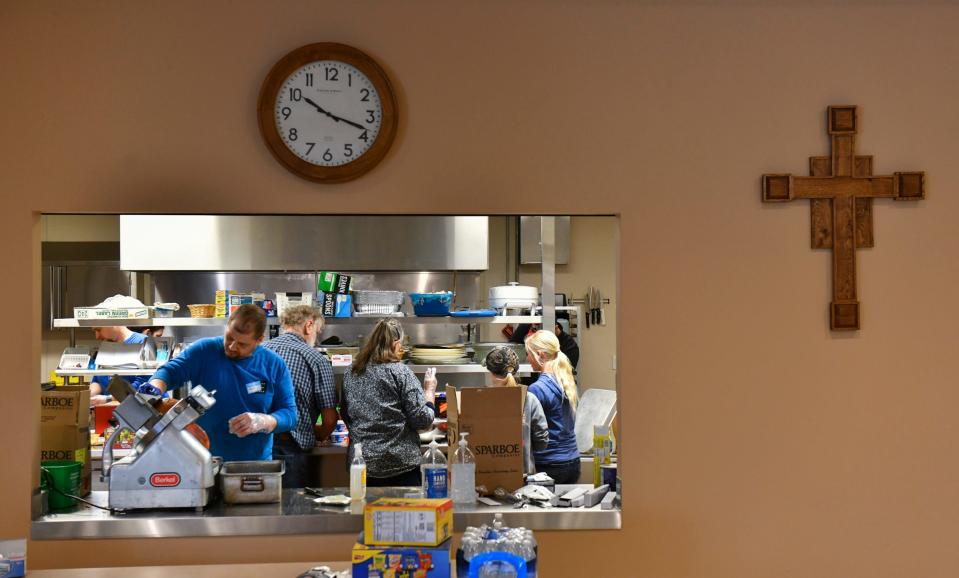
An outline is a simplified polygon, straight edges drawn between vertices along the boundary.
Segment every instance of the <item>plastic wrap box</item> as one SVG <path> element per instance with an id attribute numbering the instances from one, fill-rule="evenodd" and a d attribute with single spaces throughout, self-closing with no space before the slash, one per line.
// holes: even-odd
<path id="1" fill-rule="evenodd" d="M 365 544 L 362 531 L 352 551 L 352 576 L 359 578 L 381 578 L 406 576 L 420 578 L 451 578 L 451 539 L 447 539 L 439 545 L 430 547 L 406 546 L 377 546 Z"/>
<path id="2" fill-rule="evenodd" d="M 417 546 L 434 547 L 449 539 L 452 534 L 453 523 L 452 500 L 446 499 L 397 498 L 381 498 L 365 506 L 364 515 L 364 532 L 367 544 L 380 546 L 387 545 Z"/>

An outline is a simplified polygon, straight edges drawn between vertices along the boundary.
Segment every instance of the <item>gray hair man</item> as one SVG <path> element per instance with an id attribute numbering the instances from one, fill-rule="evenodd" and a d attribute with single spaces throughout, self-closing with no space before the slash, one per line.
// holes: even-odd
<path id="1" fill-rule="evenodd" d="M 283 332 L 279 337 L 269 340 L 264 346 L 281 357 L 290 371 L 298 413 L 298 420 L 295 426 L 289 433 L 276 436 L 273 448 L 273 459 L 285 461 L 286 469 L 283 479 L 283 487 L 305 487 L 309 482 L 308 457 L 317 442 L 326 440 L 335 427 L 338 417 L 336 406 L 334 379 L 331 362 L 314 348 L 317 337 L 322 330 L 323 319 L 319 312 L 308 305 L 295 305 L 285 309 L 280 320 Z M 317 417 L 322 417 L 321 425 L 317 425 Z"/>

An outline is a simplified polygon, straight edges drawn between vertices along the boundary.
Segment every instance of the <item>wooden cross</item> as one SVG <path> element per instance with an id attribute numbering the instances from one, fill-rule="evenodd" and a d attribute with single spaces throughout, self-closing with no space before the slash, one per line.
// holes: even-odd
<path id="1" fill-rule="evenodd" d="M 924 172 L 897 172 L 890 176 L 872 176 L 873 157 L 855 155 L 855 137 L 858 125 L 858 111 L 856 106 L 845 105 L 827 107 L 827 131 L 831 138 L 831 156 L 809 157 L 809 178 L 787 174 L 763 174 L 762 179 L 762 201 L 767 202 L 786 202 L 795 199 L 811 199 L 811 233 L 812 249 L 832 248 L 833 264 L 833 300 L 830 306 L 830 325 L 833 330 L 859 330 L 860 315 L 856 283 L 856 248 L 874 246 L 872 207 L 872 198 L 892 198 L 896 200 L 919 200 L 925 198 Z"/>

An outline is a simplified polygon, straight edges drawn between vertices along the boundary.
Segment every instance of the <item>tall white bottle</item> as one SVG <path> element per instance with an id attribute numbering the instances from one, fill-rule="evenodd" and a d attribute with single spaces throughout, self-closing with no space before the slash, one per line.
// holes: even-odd
<path id="1" fill-rule="evenodd" d="M 429 445 L 429 449 L 424 454 L 421 463 L 422 486 L 425 498 L 448 498 L 448 485 L 447 462 L 445 457 L 438 447 L 435 436 Z"/>
<path id="2" fill-rule="evenodd" d="M 475 473 L 476 467 L 475 458 L 468 446 L 466 438 L 468 433 L 460 433 L 460 439 L 458 443 L 458 447 L 454 452 L 450 469 L 451 475 L 452 499 L 455 504 L 472 505 L 476 503 L 477 495 L 475 489 Z"/>
<path id="3" fill-rule="evenodd" d="M 366 478 L 367 468 L 363 457 L 362 446 L 361 442 L 354 445 L 354 457 L 351 463 L 350 470 L 350 496 L 352 500 L 361 500 L 365 499 L 366 493 Z"/>

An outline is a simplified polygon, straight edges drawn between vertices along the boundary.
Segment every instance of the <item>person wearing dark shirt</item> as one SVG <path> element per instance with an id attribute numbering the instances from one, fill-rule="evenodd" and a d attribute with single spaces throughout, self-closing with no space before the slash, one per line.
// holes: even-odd
<path id="1" fill-rule="evenodd" d="M 563 327 L 558 320 L 563 319 L 569 320 L 568 314 L 560 311 L 557 315 L 557 320 L 554 331 L 560 344 L 560 349 L 567 357 L 573 368 L 575 373 L 579 358 L 579 348 L 575 339 L 570 335 L 564 331 Z M 538 326 L 527 324 L 519 324 L 513 331 L 509 339 L 513 343 L 524 343 L 525 339 L 535 331 Z"/>
<path id="2" fill-rule="evenodd" d="M 290 432 L 275 435 L 273 449 L 273 459 L 285 461 L 286 467 L 282 482 L 284 487 L 304 487 L 309 485 L 309 457 L 317 442 L 326 440 L 335 427 L 338 417 L 336 406 L 334 376 L 330 360 L 314 348 L 317 336 L 322 331 L 323 319 L 319 312 L 310 305 L 296 305 L 285 308 L 280 320 L 284 332 L 278 337 L 267 341 L 264 347 L 274 352 L 282 358 L 291 374 L 298 413 L 296 425 Z M 317 426 L 317 420 L 322 415 L 322 424 Z"/>
<path id="3" fill-rule="evenodd" d="M 404 332 L 399 322 L 393 318 L 378 321 L 365 345 L 354 359 L 353 365 L 344 376 L 341 414 L 349 429 L 350 445 L 346 463 L 351 463 L 356 444 L 361 443 L 368 470 L 367 485 L 371 487 L 396 486 L 419 486 L 422 481 L 420 469 L 420 439 L 417 431 L 431 427 L 436 414 L 435 405 L 436 378 L 429 372 L 422 385 L 409 367 L 402 362 Z"/>

